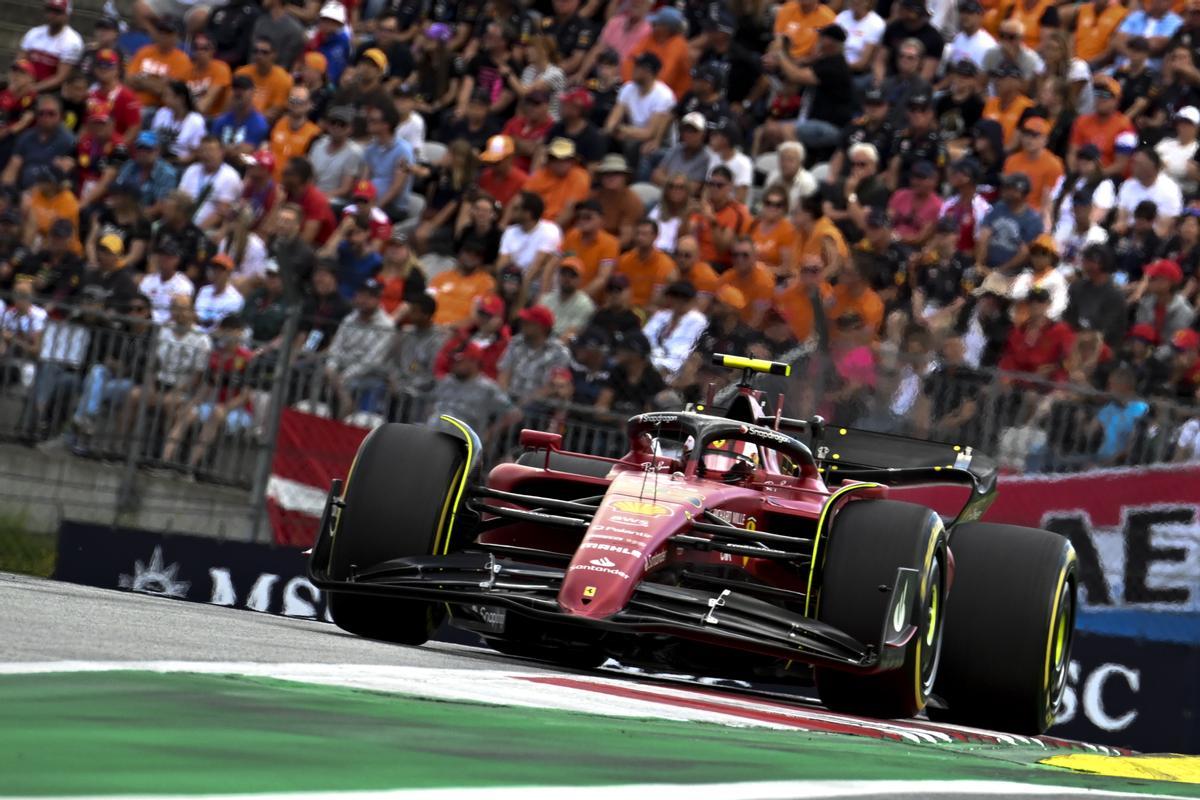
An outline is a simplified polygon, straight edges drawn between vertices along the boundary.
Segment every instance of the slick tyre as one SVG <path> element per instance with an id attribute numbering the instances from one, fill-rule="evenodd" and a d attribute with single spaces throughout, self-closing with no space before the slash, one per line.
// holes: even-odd
<path id="1" fill-rule="evenodd" d="M 451 531 L 445 530 L 467 461 L 462 446 L 449 435 L 415 425 L 385 424 L 369 434 L 360 447 L 345 486 L 342 509 L 332 544 L 330 574 L 344 580 L 354 567 L 363 568 L 396 558 L 447 552 Z M 444 613 L 442 604 L 344 592 L 330 591 L 328 601 L 329 613 L 340 628 L 363 637 L 416 646 L 426 642 L 440 623 Z"/>
<path id="2" fill-rule="evenodd" d="M 929 715 L 935 719 L 1029 735 L 1042 734 L 1052 723 L 1065 689 L 1073 635 L 1076 605 L 1077 565 L 1074 549 L 1065 537 L 1043 530 L 987 523 L 967 523 L 955 528 L 950 542 L 955 564 L 955 577 L 947 608 L 941 667 L 934 691 L 940 702 L 930 706 Z"/>
<path id="3" fill-rule="evenodd" d="M 831 710 L 881 718 L 910 718 L 924 709 L 938 670 L 943 624 L 943 609 L 947 582 L 946 537 L 940 517 L 924 506 L 885 500 L 850 501 L 835 517 L 828 539 L 817 617 L 866 644 L 878 644 L 892 594 L 879 589 L 894 584 L 898 568 L 916 569 L 920 577 L 918 599 L 911 621 L 918 629 L 907 645 L 903 664 L 898 668 L 866 676 L 824 667 L 814 670 L 820 699 Z"/>

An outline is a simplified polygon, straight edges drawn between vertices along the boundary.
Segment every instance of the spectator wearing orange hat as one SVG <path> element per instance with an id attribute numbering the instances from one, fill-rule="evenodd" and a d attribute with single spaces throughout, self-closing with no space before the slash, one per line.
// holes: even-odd
<path id="1" fill-rule="evenodd" d="M 1005 162 L 1004 174 L 1022 173 L 1029 178 L 1031 188 L 1027 202 L 1036 211 L 1043 212 L 1046 219 L 1046 228 L 1050 229 L 1049 219 L 1051 191 L 1065 174 L 1063 162 L 1046 148 L 1049 123 L 1041 117 L 1027 117 L 1021 125 L 1018 151 L 1009 156 Z"/>
<path id="2" fill-rule="evenodd" d="M 480 189 L 490 195 L 502 206 L 507 206 L 521 189 L 529 178 L 528 174 L 514 163 L 515 149 L 512 138 L 505 135 L 496 135 L 488 139 L 486 147 L 479 157 L 481 162 L 486 165 L 479 178 Z"/>
<path id="3" fill-rule="evenodd" d="M 591 178 L 587 170 L 579 165 L 574 142 L 566 138 L 555 138 L 546 149 L 547 163 L 532 173 L 525 184 L 524 189 L 535 193 L 543 198 L 544 206 L 542 218 L 556 223 L 565 230 L 573 220 L 576 204 L 588 198 L 591 188 Z"/>
<path id="4" fill-rule="evenodd" d="M 1176 262 L 1166 259 L 1160 259 L 1146 266 L 1144 270 L 1144 291 L 1137 305 L 1134 315 L 1135 323 L 1147 324 L 1153 327 L 1160 341 L 1167 342 L 1178 332 L 1187 329 L 1195 319 L 1195 310 L 1179 290 L 1183 282 L 1183 271 Z"/>
<path id="5" fill-rule="evenodd" d="M 677 274 L 674 261 L 655 246 L 658 234 L 658 224 L 652 220 L 644 218 L 635 225 L 633 247 L 621 255 L 617 265 L 617 272 L 629 279 L 632 305 L 636 308 L 644 309 L 657 304 L 659 293 Z"/>
<path id="6" fill-rule="evenodd" d="M 251 50 L 251 63 L 239 68 L 234 75 L 248 77 L 254 84 L 253 102 L 256 109 L 272 122 L 280 117 L 286 110 L 290 93 L 293 86 L 293 80 L 289 72 L 276 63 L 277 53 L 274 44 L 268 37 L 255 37 Z"/>
<path id="7" fill-rule="evenodd" d="M 231 277 L 235 264 L 227 254 L 217 254 L 210 259 L 208 265 L 208 283 L 197 292 L 194 308 L 197 323 L 205 332 L 211 332 L 225 317 L 236 314 L 240 314 L 244 306 L 244 297 L 232 286 Z"/>
<path id="8" fill-rule="evenodd" d="M 328 81 L 327 71 L 327 61 L 322 54 L 315 52 L 306 52 L 299 63 L 298 71 L 295 82 L 308 88 L 312 105 L 310 117 L 313 121 L 319 121 L 326 118 L 326 112 L 330 109 L 335 90 L 335 85 Z"/>
<path id="9" fill-rule="evenodd" d="M 226 62 L 215 57 L 215 44 L 205 33 L 199 33 L 193 38 L 192 49 L 192 73 L 186 81 L 197 111 L 207 119 L 223 113 L 228 102 L 230 88 L 232 81 L 232 72 Z"/>
<path id="10" fill-rule="evenodd" d="M 1050 304 L 1046 314 L 1048 318 L 1056 321 L 1060 319 L 1065 311 L 1068 303 L 1069 287 L 1065 277 L 1057 270 L 1060 254 L 1056 241 L 1048 234 L 1041 234 L 1029 246 L 1030 268 L 1018 275 L 1010 289 L 1010 296 L 1016 300 L 1024 300 L 1033 289 L 1038 288 L 1046 290 L 1050 295 Z"/>
<path id="11" fill-rule="evenodd" d="M 1094 145 L 1099 151 L 1104 173 L 1111 177 L 1118 178 L 1126 174 L 1127 158 L 1117 158 L 1116 147 L 1117 136 L 1122 133 L 1136 131 L 1132 121 L 1118 109 L 1121 92 L 1119 84 L 1111 76 L 1099 75 L 1093 78 L 1092 85 L 1095 109 L 1093 113 L 1080 115 L 1075 121 L 1072 127 L 1067 163 L 1073 171 L 1079 171 L 1075 161 L 1077 152 L 1088 143 Z"/>
<path id="12" fill-rule="evenodd" d="M 582 261 L 576 256 L 566 256 L 559 261 L 557 273 L 557 286 L 540 297 L 538 303 L 548 309 L 554 314 L 555 324 L 552 332 L 555 337 L 565 341 L 584 328 L 595 312 L 595 304 L 585 291 L 581 290 Z"/>
<path id="13" fill-rule="evenodd" d="M 311 103 L 309 90 L 303 86 L 293 86 L 288 94 L 285 115 L 275 123 L 270 134 L 269 147 L 277 162 L 275 178 L 281 177 L 282 167 L 291 157 L 306 155 L 315 139 L 321 134 L 321 129 L 309 119 Z"/>
<path id="14" fill-rule="evenodd" d="M 569 367 L 571 360 L 569 351 L 561 341 L 550 336 L 555 324 L 554 312 L 542 305 L 534 305 L 520 311 L 517 316 L 520 321 L 520 333 L 513 338 L 499 362 L 498 384 L 520 405 L 539 399 L 544 396 L 549 385 L 549 377 L 554 368 Z"/>
<path id="15" fill-rule="evenodd" d="M 740 236 L 734 242 L 731 248 L 732 267 L 721 275 L 718 281 L 718 292 L 722 286 L 729 286 L 738 289 L 745 301 L 745 308 L 741 311 L 742 320 L 755 329 L 760 329 L 765 312 L 773 302 L 776 286 L 775 275 L 772 270 L 758 260 L 757 250 L 753 239 L 749 236 Z"/>

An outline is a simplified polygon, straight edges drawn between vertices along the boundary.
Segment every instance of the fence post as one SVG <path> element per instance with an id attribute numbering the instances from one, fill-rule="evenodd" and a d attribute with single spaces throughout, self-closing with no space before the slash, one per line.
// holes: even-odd
<path id="1" fill-rule="evenodd" d="M 287 398 L 288 385 L 292 374 L 292 359 L 295 341 L 298 333 L 302 306 L 298 298 L 292 301 L 284 324 L 281 343 L 270 395 L 269 408 L 263 445 L 258 454 L 251 493 L 252 541 L 258 542 L 262 534 L 262 521 L 266 508 L 266 493 L 277 443 L 283 408 Z"/>
<path id="2" fill-rule="evenodd" d="M 147 341 L 148 351 L 144 360 L 144 371 L 137 386 L 141 388 L 136 412 L 132 418 L 132 426 L 129 432 L 129 442 L 117 495 L 114 513 L 114 526 L 122 514 L 134 510 L 139 501 L 135 486 L 137 479 L 139 461 L 145 450 L 145 444 L 141 438 L 143 430 L 148 424 L 148 406 L 154 377 L 157 373 L 158 363 L 159 329 L 157 327 Z M 147 429 L 144 434 L 148 440 L 151 432 Z M 118 426 L 123 420 L 123 416 L 118 416 Z M 123 435 L 125 431 L 119 431 L 118 435 Z"/>

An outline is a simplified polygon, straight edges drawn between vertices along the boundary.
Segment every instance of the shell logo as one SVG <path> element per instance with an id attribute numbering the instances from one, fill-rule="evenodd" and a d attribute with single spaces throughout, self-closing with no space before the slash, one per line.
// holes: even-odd
<path id="1" fill-rule="evenodd" d="M 622 500 L 614 503 L 613 508 L 618 511 L 625 513 L 643 516 L 656 517 L 666 516 L 671 513 L 669 509 L 660 505 L 640 501 L 626 500 Z"/>

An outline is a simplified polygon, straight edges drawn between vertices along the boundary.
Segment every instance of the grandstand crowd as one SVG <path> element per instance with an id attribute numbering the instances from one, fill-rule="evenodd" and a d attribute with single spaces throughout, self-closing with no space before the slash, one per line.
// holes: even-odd
<path id="1" fill-rule="evenodd" d="M 87 38 L 72 26 L 71 0 L 45 0 L 45 22 L 23 36 L 0 100 L 0 387 L 24 391 L 21 427 L 32 442 L 59 434 L 84 443 L 107 408 L 109 424 L 130 431 L 149 407 L 161 415 L 161 460 L 196 467 L 219 435 L 252 429 L 262 374 L 287 375 L 286 401 L 339 418 L 396 416 L 396 397 L 422 398 L 421 415 L 451 413 L 493 433 L 558 403 L 602 421 L 702 397 L 714 351 L 804 362 L 805 412 L 924 436 L 977 438 L 985 409 L 1011 431 L 1037 432 L 1018 453 L 1027 468 L 1127 463 L 1162 402 L 1185 410 L 1164 454 L 1179 460 L 1200 458 L 1200 139 L 1200 0 L 681 0 L 661 5 L 645 0 L 140 0 L 101 19 Z M 1046 428 L 1067 426 L 1071 453 L 1046 446 Z"/>

